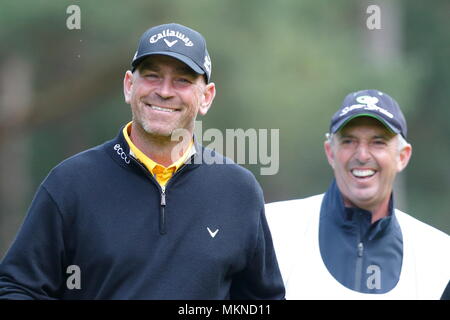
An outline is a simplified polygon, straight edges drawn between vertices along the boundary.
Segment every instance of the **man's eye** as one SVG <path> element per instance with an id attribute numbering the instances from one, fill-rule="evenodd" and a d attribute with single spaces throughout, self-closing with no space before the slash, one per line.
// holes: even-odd
<path id="1" fill-rule="evenodd" d="M 379 146 L 383 145 L 386 145 L 386 141 L 382 140 L 375 140 L 374 143 L 376 145 L 381 145 Z"/>
<path id="2" fill-rule="evenodd" d="M 354 140 L 348 139 L 342 139 L 341 142 L 341 144 L 351 144 L 353 141 Z"/>
<path id="3" fill-rule="evenodd" d="M 175 81 L 179 83 L 185 84 L 189 84 L 193 82 L 186 78 L 177 78 Z"/>
<path id="4" fill-rule="evenodd" d="M 157 79 L 158 77 L 158 75 L 154 73 L 147 73 L 149 74 L 144 74 L 145 79 L 146 78 L 153 79 Z"/>

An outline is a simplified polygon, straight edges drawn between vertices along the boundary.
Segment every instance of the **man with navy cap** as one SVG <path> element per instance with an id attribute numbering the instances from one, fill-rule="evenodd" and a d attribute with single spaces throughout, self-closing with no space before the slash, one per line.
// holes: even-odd
<path id="1" fill-rule="evenodd" d="M 407 125 L 400 107 L 392 97 L 377 90 L 363 90 L 347 95 L 338 111 L 332 117 L 324 147 L 328 161 L 334 172 L 334 179 L 325 194 L 313 196 L 305 199 L 277 202 L 266 205 L 266 212 L 286 290 L 286 299 L 440 299 L 450 278 L 450 237 L 442 232 L 417 220 L 409 215 L 396 209 L 393 186 L 396 175 L 406 167 L 413 149 L 407 141 Z"/>
<path id="2" fill-rule="evenodd" d="M 265 216 L 263 193 L 255 178 L 250 172 L 197 143 L 193 136 L 196 114 L 206 115 L 217 92 L 211 78 L 211 61 L 203 35 L 183 25 L 171 23 L 151 28 L 143 34 L 131 64 L 131 70 L 126 71 L 123 84 L 125 102 L 131 105 L 132 121 L 125 125 L 113 140 L 67 159 L 53 169 L 37 191 L 26 218 L 13 244 L 0 264 L 0 299 L 284 299 L 284 289 Z"/>

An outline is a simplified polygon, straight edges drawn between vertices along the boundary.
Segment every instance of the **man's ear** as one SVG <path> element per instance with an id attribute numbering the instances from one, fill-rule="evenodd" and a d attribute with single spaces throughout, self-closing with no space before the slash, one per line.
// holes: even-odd
<path id="1" fill-rule="evenodd" d="M 125 102 L 130 105 L 132 89 L 133 81 L 133 75 L 129 69 L 125 74 L 123 82 L 123 86 Z"/>
<path id="2" fill-rule="evenodd" d="M 210 83 L 205 86 L 205 87 L 201 96 L 200 106 L 199 108 L 199 112 L 201 115 L 205 115 L 208 111 L 210 108 L 215 97 L 216 92 L 215 85 L 214 83 Z"/>
<path id="3" fill-rule="evenodd" d="M 406 145 L 406 146 L 402 148 L 402 149 L 399 153 L 399 159 L 397 168 L 398 172 L 401 172 L 408 164 L 412 154 L 412 146 L 409 144 Z"/>
<path id="4" fill-rule="evenodd" d="M 333 169 L 334 169 L 334 157 L 333 148 L 330 141 L 328 140 L 327 139 L 324 143 L 324 148 L 327 158 L 328 162 Z"/>

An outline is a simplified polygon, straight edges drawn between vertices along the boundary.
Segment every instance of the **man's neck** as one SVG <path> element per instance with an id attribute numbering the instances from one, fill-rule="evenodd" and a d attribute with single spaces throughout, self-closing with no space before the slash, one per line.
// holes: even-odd
<path id="1" fill-rule="evenodd" d="M 167 167 L 179 160 L 186 151 L 190 144 L 191 140 L 187 139 L 182 139 L 182 141 L 172 141 L 170 136 L 158 136 L 149 134 L 134 124 L 131 127 L 130 139 L 137 148 L 148 157 L 157 163 Z"/>
<path id="2" fill-rule="evenodd" d="M 370 211 L 372 212 L 372 217 L 371 222 L 372 224 L 381 219 L 388 216 L 389 214 L 389 198 L 385 198 L 387 199 L 381 204 L 377 207 Z"/>
<path id="3" fill-rule="evenodd" d="M 390 197 L 388 197 L 381 203 L 376 205 L 370 206 L 361 205 L 357 205 L 353 203 L 347 199 L 344 198 L 344 205 L 347 207 L 357 207 L 371 212 L 372 216 L 371 222 L 372 224 L 381 219 L 388 216 L 389 214 L 389 205 Z"/>

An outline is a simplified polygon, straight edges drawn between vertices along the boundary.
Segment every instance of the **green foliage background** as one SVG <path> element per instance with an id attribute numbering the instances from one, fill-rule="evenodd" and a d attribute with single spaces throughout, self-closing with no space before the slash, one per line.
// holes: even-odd
<path id="1" fill-rule="evenodd" d="M 272 0 L 247 0 L 209 1 L 205 0 L 97 1 L 48 1 L 19 0 L 2 2 L 0 13 L 0 60 L 15 55 L 27 60 L 32 68 L 33 88 L 40 109 L 33 112 L 44 119 L 29 128 L 31 155 L 29 162 L 32 186 L 27 198 L 31 202 L 34 191 L 51 168 L 65 158 L 113 137 L 130 118 L 129 106 L 123 102 L 122 80 L 136 48 L 138 39 L 147 28 L 160 23 L 177 22 L 199 30 L 206 38 L 213 65 L 212 78 L 217 87 L 217 95 L 213 107 L 203 119 L 203 129 L 250 128 L 280 129 L 280 170 L 275 176 L 261 176 L 257 165 L 246 166 L 253 171 L 263 187 L 267 201 L 285 200 L 323 193 L 331 180 L 332 172 L 326 161 L 322 144 L 331 117 L 347 93 L 364 88 L 377 88 L 394 96 L 404 110 L 409 126 L 409 141 L 413 146 L 413 156 L 409 166 L 401 176 L 404 182 L 401 192 L 405 200 L 400 208 L 450 234 L 450 151 L 449 147 L 450 55 L 450 2 L 443 0 L 435 0 L 432 5 L 422 1 L 395 1 L 399 28 L 398 57 L 379 64 L 368 43 L 370 32 L 390 32 L 390 30 L 368 31 L 366 25 L 366 7 L 378 1 Z M 75 4 L 81 8 L 81 30 L 67 30 L 67 6 Z M 79 83 L 89 83 L 90 95 L 76 90 Z M 56 91 L 61 97 L 47 100 Z M 29 202 L 17 214 L 24 215 Z"/>

